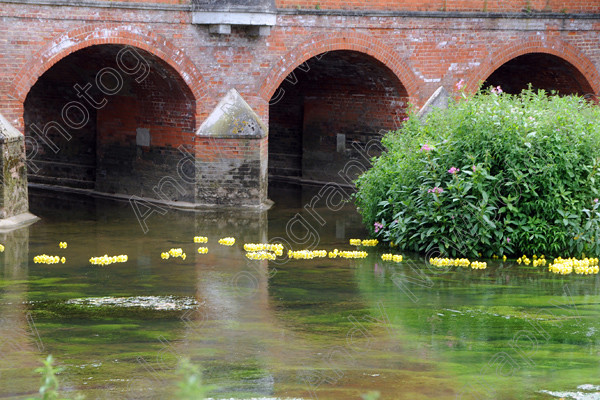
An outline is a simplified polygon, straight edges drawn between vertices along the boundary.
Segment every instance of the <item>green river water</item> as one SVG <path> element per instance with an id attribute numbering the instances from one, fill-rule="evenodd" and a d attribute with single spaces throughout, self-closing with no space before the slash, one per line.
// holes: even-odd
<path id="1" fill-rule="evenodd" d="M 212 398 L 243 399 L 360 399 L 365 392 L 379 390 L 382 399 L 600 399 L 600 304 L 598 276 L 557 276 L 542 268 L 489 260 L 485 271 L 461 268 L 439 269 L 408 253 L 402 263 L 381 262 L 384 247 L 368 248 L 369 257 L 359 260 L 335 259 L 247 261 L 242 244 L 288 240 L 296 251 L 313 244 L 316 249 L 352 249 L 347 240 L 367 237 L 353 204 L 328 208 L 316 195 L 318 188 L 277 187 L 270 191 L 276 206 L 266 212 L 236 210 L 195 213 L 166 208 L 163 216 L 157 212 L 146 218 L 146 234 L 128 202 L 37 191 L 31 193 L 31 211 L 42 219 L 28 228 L 0 236 L 6 250 L 0 256 L 0 399 L 22 399 L 36 394 L 40 377 L 33 371 L 49 353 L 65 368 L 59 376 L 65 395 L 85 394 L 86 399 L 172 399 L 177 380 L 176 365 L 185 356 L 201 367 L 206 381 L 217 386 Z M 90 256 L 128 254 L 128 262 L 103 266 L 90 265 Z M 41 254 L 65 256 L 66 264 L 35 264 L 32 257 Z M 161 259 L 161 252 L 181 246 L 188 258 Z M 193 236 L 208 236 L 208 254 L 197 254 Z M 233 247 L 217 245 L 217 239 L 228 236 L 237 238 Z M 68 249 L 58 249 L 59 241 L 68 241 Z M 314 210 L 303 208 L 313 202 Z"/>

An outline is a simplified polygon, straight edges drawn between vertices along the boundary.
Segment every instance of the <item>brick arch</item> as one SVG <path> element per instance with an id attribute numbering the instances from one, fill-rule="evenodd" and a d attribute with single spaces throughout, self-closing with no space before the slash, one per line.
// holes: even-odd
<path id="1" fill-rule="evenodd" d="M 335 33 L 320 34 L 312 36 L 297 46 L 278 61 L 276 65 L 270 70 L 258 91 L 260 97 L 268 102 L 286 77 L 297 67 L 311 58 L 325 52 L 339 50 L 351 50 L 366 54 L 379 61 L 392 71 L 406 90 L 410 99 L 417 99 L 417 79 L 413 73 L 405 64 L 395 50 L 385 44 L 375 37 L 355 32 L 339 32 Z"/>
<path id="2" fill-rule="evenodd" d="M 109 44 L 127 45 L 147 51 L 160 59 L 176 71 L 192 93 L 196 101 L 196 124 L 205 112 L 202 108 L 202 100 L 207 94 L 206 85 L 202 76 L 194 64 L 184 53 L 165 38 L 147 29 L 133 26 L 114 26 L 114 24 L 99 24 L 97 25 L 88 25 L 67 32 L 55 38 L 43 48 L 34 54 L 28 62 L 17 73 L 11 89 L 14 97 L 19 101 L 21 109 L 19 115 L 23 115 L 23 106 L 28 93 L 33 86 L 42 75 L 58 62 L 69 55 L 84 48 L 96 45 Z"/>
<path id="3" fill-rule="evenodd" d="M 470 89 L 476 89 L 479 82 L 483 82 L 495 71 L 507 62 L 519 56 L 531 53 L 544 53 L 553 55 L 569 63 L 582 74 L 588 84 L 592 89 L 597 97 L 600 93 L 600 75 L 597 69 L 593 63 L 575 47 L 557 38 L 549 38 L 541 39 L 537 36 L 533 36 L 528 38 L 516 41 L 508 44 L 487 57 L 479 69 L 475 70 L 467 79 L 467 83 Z"/>

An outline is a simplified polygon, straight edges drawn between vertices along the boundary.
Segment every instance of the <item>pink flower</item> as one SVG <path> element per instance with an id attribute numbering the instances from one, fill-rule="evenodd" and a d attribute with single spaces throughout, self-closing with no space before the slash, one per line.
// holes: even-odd
<path id="1" fill-rule="evenodd" d="M 455 85 L 457 89 L 458 90 L 460 91 L 464 86 L 465 83 L 464 79 L 460 79 L 460 81 L 455 84 L 457 85 Z"/>
<path id="2" fill-rule="evenodd" d="M 428 193 L 434 193 L 439 194 L 443 193 L 443 189 L 441 187 L 437 187 L 437 186 L 431 189 L 428 189 Z"/>
<path id="3" fill-rule="evenodd" d="M 596 203 L 598 203 L 599 199 L 597 198 L 595 198 L 594 201 Z"/>
<path id="4" fill-rule="evenodd" d="M 447 172 L 451 174 L 455 174 L 459 172 L 461 170 L 455 167 L 451 167 Z"/>
<path id="5" fill-rule="evenodd" d="M 507 243 L 510 243 L 510 238 L 506 238 Z"/>
<path id="6" fill-rule="evenodd" d="M 379 223 L 380 222 L 376 222 L 374 223 L 375 233 L 377 233 L 383 228 L 383 224 Z"/>
<path id="7" fill-rule="evenodd" d="M 495 87 L 497 88 L 492 88 L 490 93 L 499 94 L 503 93 L 503 91 L 500 86 Z"/>
<path id="8" fill-rule="evenodd" d="M 472 167 L 473 172 L 477 171 L 476 170 L 476 166 L 474 164 Z"/>
<path id="9" fill-rule="evenodd" d="M 430 151 L 431 149 L 431 147 L 427 144 L 426 144 L 422 146 L 420 150 L 423 151 Z"/>

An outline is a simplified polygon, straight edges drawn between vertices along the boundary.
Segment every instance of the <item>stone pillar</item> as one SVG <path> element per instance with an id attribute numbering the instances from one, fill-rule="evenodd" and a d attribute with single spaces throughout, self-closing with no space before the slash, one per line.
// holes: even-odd
<path id="1" fill-rule="evenodd" d="M 0 114 L 0 227 L 0 231 L 7 231 L 28 225 L 40 219 L 28 212 L 28 201 L 27 178 L 26 161 L 24 141 L 24 136 L 17 130 Z"/>
<path id="2" fill-rule="evenodd" d="M 239 206 L 267 209 L 271 204 L 267 198 L 268 183 L 267 178 L 268 147 L 267 136 L 268 129 L 254 111 L 235 89 L 231 89 L 223 98 L 196 133 L 195 155 L 196 159 L 196 203 L 200 205 Z"/>

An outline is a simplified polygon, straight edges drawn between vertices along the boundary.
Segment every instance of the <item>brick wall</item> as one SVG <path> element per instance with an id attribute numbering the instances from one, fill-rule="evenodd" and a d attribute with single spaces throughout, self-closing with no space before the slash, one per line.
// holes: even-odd
<path id="1" fill-rule="evenodd" d="M 211 204 L 231 206 L 247 205 L 254 206 L 259 206 L 266 201 L 267 189 L 266 171 L 267 165 L 267 138 L 244 138 L 240 139 L 228 138 L 197 138 L 196 143 L 196 201 L 202 204 Z"/>
<path id="2" fill-rule="evenodd" d="M 518 12 L 522 11 L 533 12 L 598 12 L 598 3 L 593 0 L 431 0 L 427 1 L 411 0 L 296 0 L 276 0 L 277 7 L 286 8 L 334 9 L 369 10 L 427 11 L 469 11 L 492 12 Z"/>
<path id="3" fill-rule="evenodd" d="M 425 1 L 409 0 L 287 0 L 276 0 L 275 3 L 278 8 L 307 9 L 343 9 L 366 10 L 399 10 L 422 11 L 462 11 L 517 12 L 525 10 L 532 12 L 598 12 L 598 4 L 593 0 L 431 0 Z M 118 0 L 127 3 L 178 4 L 190 4 L 191 0 Z M 114 2 L 114 0 L 97 0 L 107 2 Z"/>
<path id="4" fill-rule="evenodd" d="M 304 101 L 302 175 L 304 179 L 329 182 L 344 182 L 338 174 L 351 159 L 362 159 L 356 148 L 362 148 L 372 139 L 379 139 L 379 133 L 395 129 L 394 117 L 403 118 L 406 105 L 401 94 L 373 90 L 368 87 L 356 85 L 337 85 L 334 90 L 331 86 L 327 85 L 306 96 Z M 338 150 L 338 141 L 343 142 Z"/>
<path id="5" fill-rule="evenodd" d="M 600 18 L 583 19 L 533 16 L 529 18 L 480 18 L 458 17 L 448 12 L 448 17 L 407 17 L 331 16 L 315 14 L 281 15 L 268 38 L 251 38 L 244 29 L 234 28 L 231 36 L 210 35 L 205 27 L 190 25 L 190 12 L 179 11 L 38 6 L 4 3 L 0 10 L 5 22 L 0 27 L 0 90 L 1 110 L 18 128 L 23 129 L 23 102 L 32 85 L 50 65 L 74 51 L 93 44 L 118 43 L 138 46 L 158 56 L 180 73 L 197 100 L 196 120 L 201 122 L 228 90 L 234 86 L 246 99 L 257 98 L 251 105 L 257 108 L 259 101 L 268 101 L 288 74 L 299 64 L 313 56 L 328 50 L 341 49 L 360 51 L 373 56 L 388 66 L 400 79 L 414 103 L 421 104 L 442 84 L 451 87 L 461 78 L 476 82 L 485 79 L 508 59 L 532 51 L 549 52 L 565 59 L 578 68 L 591 83 L 600 81 L 597 70 L 599 57 L 597 47 Z M 267 110 L 263 109 L 260 114 L 267 120 Z M 593 83 L 594 90 L 598 92 L 598 83 Z"/>
<path id="6" fill-rule="evenodd" d="M 193 140 L 196 122 L 194 117 L 195 103 L 192 94 L 178 74 L 158 59 L 145 52 L 143 54 L 151 66 L 149 75 L 139 83 L 130 77 L 119 95 L 110 99 L 108 105 L 98 112 L 98 145 L 97 156 L 98 162 L 96 188 L 100 192 L 128 194 L 168 201 L 180 201 L 195 202 L 194 185 L 179 176 L 177 169 L 178 163 L 185 156 L 178 148 L 183 145 L 188 151 L 193 151 Z M 137 141 L 137 135 L 149 135 L 149 145 Z"/>
<path id="7" fill-rule="evenodd" d="M 267 124 L 271 112 L 274 123 L 285 124 L 284 102 L 269 108 L 268 103 L 288 75 L 306 60 L 325 52 L 339 50 L 359 52 L 385 66 L 402 85 L 410 102 L 420 107 L 441 84 L 450 89 L 462 78 L 471 90 L 485 80 L 504 64 L 517 57 L 532 53 L 543 53 L 560 58 L 577 70 L 578 74 L 554 68 L 562 85 L 567 85 L 567 75 L 575 75 L 578 86 L 598 94 L 600 90 L 600 47 L 599 43 L 600 15 L 578 16 L 569 12 L 597 12 L 597 1 L 529 1 L 534 10 L 548 6 L 559 14 L 537 12 L 500 15 L 462 14 L 450 11 L 481 10 L 485 2 L 488 10 L 518 11 L 524 5 L 517 1 L 446 1 L 446 12 L 437 12 L 441 2 L 358 2 L 350 7 L 350 3 L 320 2 L 321 9 L 356 8 L 361 12 L 314 11 L 316 3 L 304 1 L 301 10 L 296 10 L 296 4 L 282 0 L 277 3 L 279 7 L 291 7 L 280 12 L 269 37 L 252 37 L 245 28 L 234 27 L 230 36 L 209 35 L 207 27 L 192 25 L 190 11 L 168 5 L 138 8 L 132 3 L 126 7 L 114 7 L 41 5 L 12 3 L 2 3 L 0 13 L 0 112 L 21 131 L 25 131 L 25 119 L 30 118 L 24 108 L 27 96 L 42 75 L 71 54 L 86 48 L 98 49 L 92 46 L 115 44 L 134 46 L 151 54 L 178 77 L 177 86 L 189 89 L 194 103 L 194 129 L 178 127 L 181 137 L 171 147 L 184 143 L 199 151 L 193 133 L 230 89 L 235 87 Z M 299 104 L 292 96 L 285 99 L 295 105 L 287 111 L 295 122 L 286 128 L 291 135 L 299 126 Z M 148 92 L 135 92 L 139 115 L 156 113 L 142 97 Z M 55 100 L 37 96 L 38 117 L 56 114 L 57 110 L 42 106 Z M 302 115 L 302 130 L 319 116 L 313 111 Z M 157 117 L 152 132 L 175 127 Z M 373 114 L 366 100 L 352 114 Z M 266 154 L 268 147 L 262 140 L 252 154 Z M 363 85 L 355 76 L 346 90 Z M 73 150 L 67 159 L 75 162 L 81 154 Z M 396 15 L 377 12 L 386 9 L 404 11 Z M 358 129 L 348 115 L 348 130 Z M 432 10 L 430 13 L 410 13 L 420 9 Z M 157 146 L 157 152 L 170 147 L 163 144 Z M 170 87 L 161 90 L 171 96 Z M 142 151 L 142 157 L 154 157 Z M 327 131 L 343 129 L 334 126 Z M 262 164 L 251 169 L 264 168 Z"/>

